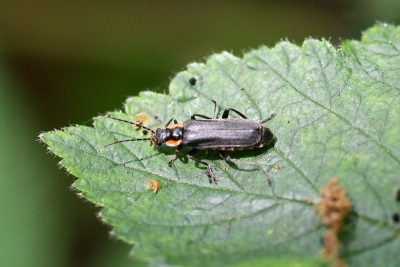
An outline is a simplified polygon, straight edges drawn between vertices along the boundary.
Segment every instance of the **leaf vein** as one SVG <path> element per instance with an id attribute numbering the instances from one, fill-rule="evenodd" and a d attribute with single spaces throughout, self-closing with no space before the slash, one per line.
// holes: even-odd
<path id="1" fill-rule="evenodd" d="M 365 131 L 359 127 L 355 125 L 354 125 L 347 119 L 341 115 L 330 109 L 324 106 L 324 105 L 313 99 L 310 96 L 303 92 L 287 79 L 284 77 L 275 69 L 262 59 L 258 57 L 257 58 L 257 59 L 267 66 L 270 69 L 282 80 L 292 87 L 294 91 L 301 95 L 302 96 L 306 99 L 313 103 L 317 106 L 327 111 L 353 128 L 357 130 L 362 135 L 378 146 L 381 150 L 394 160 L 399 164 L 400 164 L 400 159 L 396 157 L 392 151 L 387 147 L 382 144 L 377 140 L 371 136 Z"/>

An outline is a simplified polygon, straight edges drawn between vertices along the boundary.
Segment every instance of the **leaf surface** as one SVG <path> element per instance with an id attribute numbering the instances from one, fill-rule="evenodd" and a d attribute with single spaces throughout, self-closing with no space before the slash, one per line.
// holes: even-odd
<path id="1" fill-rule="evenodd" d="M 232 152 L 232 158 L 259 164 L 267 170 L 274 183 L 270 188 L 264 175 L 256 169 L 227 163 L 214 151 L 201 152 L 195 156 L 213 165 L 218 181 L 217 185 L 209 183 L 203 166 L 187 160 L 182 151 L 180 159 L 169 168 L 166 163 L 174 156 L 174 149 L 150 147 L 147 142 L 129 142 L 103 147 L 111 141 L 140 138 L 141 132 L 133 129 L 131 125 L 100 117 L 95 118 L 94 127 L 76 126 L 42 134 L 41 138 L 55 154 L 63 159 L 61 163 L 69 172 L 78 178 L 74 184 L 88 200 L 102 207 L 101 218 L 112 227 L 112 234 L 133 245 L 133 253 L 139 258 L 170 263 L 227 263 L 261 261 L 272 263 L 290 260 L 307 265 L 318 262 L 321 249 L 320 238 L 324 230 L 313 210 L 312 202 L 319 198 L 319 190 L 333 177 L 337 177 L 353 203 L 353 226 L 343 238 L 341 256 L 352 266 L 367 262 L 374 266 L 398 266 L 400 262 L 400 229 L 391 221 L 392 213 L 400 211 L 400 205 L 395 200 L 395 193 L 400 184 L 400 29 L 393 26 L 377 25 L 365 32 L 361 41 L 345 41 L 339 50 L 326 41 L 307 39 L 301 47 L 287 42 L 280 42 L 273 48 L 264 47 L 248 52 L 241 59 L 227 52 L 210 56 L 206 63 L 194 63 L 173 78 L 167 95 L 145 92 L 127 100 L 124 111 L 111 113 L 112 116 L 134 121 L 136 113 L 144 113 L 150 120 L 148 127 L 161 127 L 151 116 L 158 115 L 164 122 L 175 116 L 181 123 L 196 113 L 212 116 L 214 98 L 218 104 L 218 118 L 226 107 L 233 107 L 251 119 L 260 120 L 276 112 L 276 117 L 265 125 L 277 136 L 274 145 L 267 148 Z M 156 195 L 147 189 L 149 180 L 157 180 L 161 187 Z M 197 80 L 195 86 L 188 82 L 193 77 Z"/>

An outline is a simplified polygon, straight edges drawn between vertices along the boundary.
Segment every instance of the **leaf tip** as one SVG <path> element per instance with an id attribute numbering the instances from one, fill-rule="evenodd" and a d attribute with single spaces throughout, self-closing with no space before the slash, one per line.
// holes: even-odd
<path id="1" fill-rule="evenodd" d="M 38 142 L 45 143 L 46 143 L 45 140 L 46 132 L 43 132 L 39 134 L 38 137 Z"/>

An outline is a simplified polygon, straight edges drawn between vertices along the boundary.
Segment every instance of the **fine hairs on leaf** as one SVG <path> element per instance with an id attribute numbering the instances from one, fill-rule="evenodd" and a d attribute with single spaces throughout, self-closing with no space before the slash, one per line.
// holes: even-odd
<path id="1" fill-rule="evenodd" d="M 73 184 L 86 199 L 102 207 L 101 219 L 112 227 L 112 234 L 131 245 L 135 258 L 165 264 L 217 265 L 243 263 L 265 265 L 319 265 L 322 250 L 320 239 L 326 230 L 313 210 L 313 204 L 320 200 L 319 189 L 324 188 L 332 177 L 336 177 L 353 205 L 349 215 L 353 226 L 342 236 L 339 257 L 351 266 L 400 266 L 400 229 L 391 218 L 400 208 L 396 198 L 400 174 L 400 28 L 392 25 L 378 24 L 364 32 L 361 41 L 344 41 L 339 50 L 326 40 L 308 39 L 300 46 L 284 41 L 271 48 L 263 47 L 250 51 L 240 57 L 224 52 L 210 56 L 205 63 L 192 63 L 171 81 L 168 94 L 144 92 L 127 100 L 123 111 L 110 113 L 111 117 L 135 122 L 137 113 L 147 117 L 146 126 L 153 129 L 161 126 L 154 115 L 164 122 L 175 116 L 180 124 L 196 113 L 212 116 L 214 99 L 218 102 L 217 113 L 219 119 L 224 108 L 235 108 L 253 120 L 262 120 L 274 112 L 278 115 L 266 124 L 276 137 L 275 144 L 261 149 L 228 152 L 233 159 L 258 164 L 267 171 L 273 182 L 270 188 L 264 176 L 257 168 L 228 163 L 219 157 L 217 151 L 203 151 L 195 157 L 210 163 L 218 180 L 218 185 L 208 183 L 204 166 L 187 160 L 182 152 L 177 160 L 168 168 L 167 163 L 174 155 L 174 149 L 149 146 L 149 141 L 120 143 L 108 146 L 111 142 L 133 138 L 149 138 L 139 129 L 135 129 L 129 124 L 100 116 L 95 118 L 93 127 L 73 126 L 60 130 L 43 133 L 40 137 L 53 153 L 62 158 L 61 165 L 78 179 Z M 150 181 L 157 181 L 156 194 L 147 187 Z"/>

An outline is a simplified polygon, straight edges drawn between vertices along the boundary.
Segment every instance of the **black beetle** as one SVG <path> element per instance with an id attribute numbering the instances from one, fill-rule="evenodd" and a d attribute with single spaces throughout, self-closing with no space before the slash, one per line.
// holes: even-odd
<path id="1" fill-rule="evenodd" d="M 210 164 L 195 158 L 193 156 L 198 150 L 211 149 L 219 150 L 220 156 L 228 162 L 256 167 L 266 175 L 269 185 L 271 185 L 271 181 L 267 173 L 259 164 L 240 161 L 231 158 L 224 150 L 239 150 L 257 147 L 262 147 L 272 142 L 274 136 L 270 129 L 263 126 L 263 124 L 274 118 L 276 114 L 272 114 L 268 118 L 258 121 L 250 120 L 240 112 L 232 108 L 226 108 L 223 113 L 222 119 L 216 119 L 216 102 L 214 99 L 214 113 L 213 118 L 199 114 L 192 115 L 190 119 L 181 124 L 174 117 L 165 124 L 165 128 L 158 128 L 155 131 L 140 124 L 121 119 L 110 117 L 105 117 L 115 120 L 132 124 L 150 131 L 152 135 L 150 138 L 132 139 L 117 141 L 111 143 L 106 146 L 124 142 L 151 140 L 151 145 L 158 146 L 165 146 L 176 147 L 175 155 L 168 163 L 169 167 L 177 158 L 182 146 L 187 146 L 193 148 L 185 155 L 190 159 L 207 167 L 206 173 L 211 182 L 217 183 Z M 228 119 L 230 111 L 234 112 L 243 118 L 235 119 Z M 162 123 L 156 116 L 155 118 Z"/>

